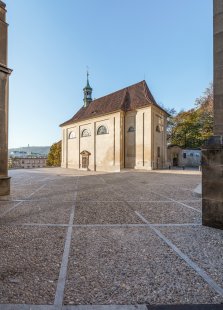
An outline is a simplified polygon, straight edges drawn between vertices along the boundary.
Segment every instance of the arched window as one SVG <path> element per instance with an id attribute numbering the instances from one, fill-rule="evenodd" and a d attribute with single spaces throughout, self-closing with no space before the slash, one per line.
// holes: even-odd
<path id="1" fill-rule="evenodd" d="M 72 130 L 69 134 L 69 139 L 73 139 L 76 138 L 75 132 L 73 131 Z"/>
<path id="2" fill-rule="evenodd" d="M 88 129 L 84 129 L 81 134 L 81 137 L 86 137 L 90 136 L 90 131 Z"/>
<path id="3" fill-rule="evenodd" d="M 97 130 L 97 135 L 101 135 L 109 133 L 108 132 L 107 128 L 103 125 L 101 125 Z"/>
<path id="4" fill-rule="evenodd" d="M 128 130 L 128 132 L 135 132 L 135 128 L 132 126 L 130 126 Z"/>

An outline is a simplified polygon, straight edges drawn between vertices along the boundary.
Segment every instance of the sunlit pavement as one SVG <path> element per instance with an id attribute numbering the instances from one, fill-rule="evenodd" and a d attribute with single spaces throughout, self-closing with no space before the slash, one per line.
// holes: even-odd
<path id="1" fill-rule="evenodd" d="M 119 310 L 146 309 L 158 305 L 166 305 L 213 304 L 212 308 L 203 307 L 203 309 L 221 309 L 223 301 L 223 231 L 201 226 L 201 199 L 192 191 L 201 181 L 200 171 L 168 171 L 148 172 L 125 170 L 120 173 L 97 173 L 53 168 L 30 170 L 10 170 L 12 187 L 11 195 L 7 197 L 0 197 L 0 228 L 1 232 L 0 287 L 0 309 L 115 309 Z M 182 305 L 172 309 L 184 309 Z M 164 306 L 159 309 L 170 309 Z"/>

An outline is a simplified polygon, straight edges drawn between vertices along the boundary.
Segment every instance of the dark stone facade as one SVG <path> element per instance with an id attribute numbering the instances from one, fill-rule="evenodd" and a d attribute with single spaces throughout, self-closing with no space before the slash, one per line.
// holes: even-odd
<path id="1" fill-rule="evenodd" d="M 217 228 L 223 229 L 223 144 L 213 144 L 209 143 L 206 147 L 202 152 L 202 169 L 203 173 L 202 180 L 202 189 L 203 193 L 202 200 L 202 221 L 203 225 L 209 226 Z M 217 140 L 223 138 L 218 136 Z M 211 138 L 210 142 L 213 141 L 213 138 Z"/>
<path id="2" fill-rule="evenodd" d="M 7 52 L 8 30 L 8 25 L 6 22 L 6 7 L 4 3 L 0 0 L 0 195 L 8 195 L 10 192 L 10 179 L 8 176 L 8 99 L 9 81 L 9 77 L 11 70 L 7 66 Z"/>
<path id="3" fill-rule="evenodd" d="M 213 5 L 214 3 L 214 136 L 210 138 L 202 152 L 202 169 L 203 173 L 202 178 L 202 190 L 203 194 L 202 201 L 202 223 L 205 225 L 217 228 L 223 229 L 223 73 L 222 75 L 223 69 L 223 0 L 214 0 Z"/>

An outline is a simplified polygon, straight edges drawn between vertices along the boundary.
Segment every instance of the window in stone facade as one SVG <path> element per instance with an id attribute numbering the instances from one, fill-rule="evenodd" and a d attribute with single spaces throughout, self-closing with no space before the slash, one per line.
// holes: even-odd
<path id="1" fill-rule="evenodd" d="M 75 132 L 73 131 L 72 130 L 69 134 L 69 139 L 73 139 L 76 138 Z"/>
<path id="2" fill-rule="evenodd" d="M 81 134 L 81 137 L 86 137 L 90 136 L 90 131 L 88 129 L 84 129 Z"/>
<path id="3" fill-rule="evenodd" d="M 101 135 L 109 133 L 108 132 L 107 128 L 103 125 L 102 125 L 98 128 L 97 133 L 97 135 Z"/>
<path id="4" fill-rule="evenodd" d="M 160 158 L 160 147 L 157 147 L 157 157 Z"/>
<path id="5" fill-rule="evenodd" d="M 128 132 L 135 132 L 135 128 L 132 126 L 130 126 L 128 130 Z"/>
<path id="6" fill-rule="evenodd" d="M 185 153 L 183 153 L 183 158 L 186 158 L 187 156 L 187 154 Z"/>
<path id="7" fill-rule="evenodd" d="M 161 117 L 157 115 L 157 122 L 158 124 L 156 126 L 156 132 L 163 132 L 164 128 L 164 119 Z"/>
<path id="8" fill-rule="evenodd" d="M 161 130 L 160 125 L 157 125 L 156 128 L 156 132 L 159 132 L 160 134 Z"/>

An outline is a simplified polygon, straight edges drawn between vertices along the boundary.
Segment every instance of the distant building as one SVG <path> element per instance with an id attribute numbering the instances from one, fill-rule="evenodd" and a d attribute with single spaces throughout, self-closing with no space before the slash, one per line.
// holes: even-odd
<path id="1" fill-rule="evenodd" d="M 46 154 L 42 154 L 34 152 L 29 152 L 29 153 L 25 151 L 18 151 L 14 150 L 16 151 L 11 151 L 9 155 L 11 156 L 9 157 L 21 157 L 25 158 L 28 157 L 26 158 L 31 157 L 45 157 L 48 155 Z"/>
<path id="2" fill-rule="evenodd" d="M 148 170 L 165 168 L 167 161 L 166 131 L 167 119 L 168 114 L 162 107 L 157 104 L 148 87 L 145 80 L 100 98 L 92 100 L 92 90 L 87 77 L 87 84 L 84 90 L 84 103 L 80 110 L 69 120 L 60 125 L 62 128 L 62 161 L 61 166 L 65 168 L 84 169 L 98 171 L 119 171 L 124 168 L 144 169 Z"/>
<path id="3" fill-rule="evenodd" d="M 9 160 L 9 167 L 12 168 L 28 169 L 31 168 L 42 168 L 46 167 L 46 165 L 47 157 L 10 157 Z"/>
<path id="4" fill-rule="evenodd" d="M 10 157 L 25 157 L 29 154 L 27 152 L 21 151 L 14 151 L 10 152 L 9 156 L 10 154 Z"/>
<path id="5" fill-rule="evenodd" d="M 187 167 L 199 167 L 201 164 L 201 149 L 199 148 L 182 148 L 176 145 L 169 145 L 167 151 L 167 157 L 169 165 L 177 167 L 177 166 L 182 167 L 182 166 Z"/>

